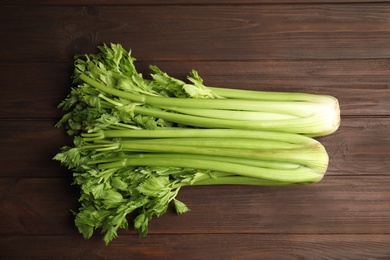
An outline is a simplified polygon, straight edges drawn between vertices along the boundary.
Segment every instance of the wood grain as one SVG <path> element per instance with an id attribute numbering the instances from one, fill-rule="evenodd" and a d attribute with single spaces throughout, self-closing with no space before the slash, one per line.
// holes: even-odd
<path id="1" fill-rule="evenodd" d="M 13 39 L 12 45 L 5 41 L 0 42 L 0 54 L 3 61 L 35 62 L 39 61 L 65 61 L 77 53 L 86 53 L 96 50 L 96 45 L 106 42 L 122 43 L 126 48 L 132 48 L 137 51 L 140 60 L 237 60 L 292 59 L 356 59 L 389 58 L 390 27 L 388 17 L 390 8 L 388 4 L 383 4 L 291 5 L 215 6 L 211 5 L 199 6 L 91 6 L 5 6 L 0 9 L 0 23 L 3 39 Z"/>
<path id="2" fill-rule="evenodd" d="M 50 178 L 62 176 L 66 174 L 65 169 L 58 168 L 58 163 L 52 160 L 52 159 L 62 146 L 71 145 L 71 138 L 66 135 L 64 129 L 57 129 L 54 127 L 55 121 L 35 120 L 8 121 L 0 120 L 0 136 L 1 134 L 0 145 L 4 151 L 0 159 L 1 169 L 0 176 L 36 177 L 43 176 Z"/>
<path id="3" fill-rule="evenodd" d="M 244 259 L 277 259 L 282 260 L 305 259 L 352 259 L 356 260 L 377 259 L 387 259 L 390 253 L 389 249 L 383 245 L 390 244 L 390 234 L 370 235 L 365 234 L 350 236 L 337 234 L 331 235 L 318 235 L 314 234 L 304 235 L 245 234 L 178 234 L 174 235 L 154 235 L 141 239 L 135 236 L 121 236 L 117 238 L 115 243 L 105 247 L 99 236 L 95 237 L 88 241 L 84 241 L 78 236 L 37 236 L 32 240 L 27 236 L 11 236 L 6 239 L 0 236 L 0 246 L 4 257 L 35 258 L 51 258 L 61 255 L 61 258 L 84 259 L 127 259 L 130 255 L 135 259 L 230 259 Z M 17 243 L 24 243 L 24 250 L 18 250 Z"/>
<path id="4" fill-rule="evenodd" d="M 126 0 L 111 0 L 108 5 L 117 5 L 121 6 L 126 5 L 126 6 L 133 5 L 242 5 L 265 4 L 312 4 L 347 3 L 353 3 L 390 2 L 387 0 L 380 0 L 382 1 L 374 0 L 315 0 L 214 0 L 211 2 L 208 0 L 140 0 L 133 0 L 130 2 Z M 27 6 L 32 5 L 92 5 L 96 6 L 103 5 L 107 5 L 106 1 L 86 0 L 41 0 L 38 2 L 34 2 L 27 0 L 3 0 L 2 3 L 7 6 L 18 5 L 23 5 Z"/>

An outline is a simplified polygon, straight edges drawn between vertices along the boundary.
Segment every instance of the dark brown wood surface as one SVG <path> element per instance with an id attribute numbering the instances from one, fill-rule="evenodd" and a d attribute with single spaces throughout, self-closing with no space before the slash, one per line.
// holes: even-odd
<path id="1" fill-rule="evenodd" d="M 0 211 L 0 258 L 81 259 L 390 259 L 390 1 L 294 1 L 236 0 L 216 1 L 192 0 L 142 1 L 106 0 L 63 1 L 47 0 L 42 1 L 6 0 L 0 4 Z M 181 190 L 179 198 L 191 208 L 191 212 L 178 216 L 171 210 L 161 217 L 151 220 L 149 237 L 139 238 L 134 230 L 122 231 L 109 246 L 105 246 L 99 233 L 89 240 L 84 240 L 75 228 L 69 209 L 77 208 L 78 190 L 70 184 L 72 180 L 70 173 L 51 159 L 60 147 L 70 142 L 63 129 L 53 127 L 62 113 L 56 107 L 69 91 L 73 55 L 92 52 L 103 42 L 121 43 L 126 49 L 132 49 L 141 73 L 148 74 L 148 64 L 156 64 L 172 75 L 183 78 L 192 68 L 197 69 L 207 85 L 270 91 L 294 91 L 334 95 L 340 101 L 342 117 L 341 127 L 335 134 L 319 139 L 327 149 L 330 157 L 329 169 L 324 179 L 316 185 L 288 187 L 217 186 L 211 187 L 189 187 Z"/>

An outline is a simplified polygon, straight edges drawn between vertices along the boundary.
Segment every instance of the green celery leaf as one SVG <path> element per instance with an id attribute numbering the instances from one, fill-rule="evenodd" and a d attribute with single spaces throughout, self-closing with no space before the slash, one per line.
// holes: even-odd
<path id="1" fill-rule="evenodd" d="M 163 193 L 168 190 L 170 189 L 169 186 L 170 182 L 169 180 L 169 176 L 160 176 L 156 177 L 152 175 L 150 175 L 146 180 L 137 187 L 137 190 L 142 193 L 149 196 L 155 197 L 159 197 L 161 193 Z"/>
<path id="2" fill-rule="evenodd" d="M 175 208 L 175 209 L 177 213 L 178 214 L 182 214 L 187 212 L 191 210 L 182 202 L 176 199 L 173 200 Z"/>

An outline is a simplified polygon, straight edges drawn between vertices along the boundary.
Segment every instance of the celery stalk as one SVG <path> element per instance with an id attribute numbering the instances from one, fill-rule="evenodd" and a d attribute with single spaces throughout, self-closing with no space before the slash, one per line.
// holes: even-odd
<path id="1" fill-rule="evenodd" d="M 75 57 L 72 87 L 70 93 L 58 106 L 66 112 L 55 127 L 65 124 L 69 135 L 73 136 L 74 145 L 62 147 L 60 152 L 53 158 L 72 171 L 74 182 L 80 189 L 80 208 L 75 212 L 75 224 L 84 238 L 90 238 L 96 229 L 101 229 L 106 245 L 118 235 L 116 230 L 128 227 L 127 215 L 135 212 L 134 227 L 142 237 L 148 233 L 148 223 L 154 217 L 164 214 L 172 200 L 178 215 L 188 211 L 187 206 L 176 198 L 180 189 L 187 186 L 208 185 L 251 185 L 274 186 L 315 183 L 323 178 L 328 166 L 329 158 L 324 146 L 312 137 L 328 135 L 336 131 L 340 123 L 340 109 L 337 99 L 331 96 L 302 93 L 274 92 L 208 87 L 203 84 L 203 80 L 195 70 L 191 71 L 186 82 L 170 76 L 155 66 L 149 66 L 152 72 L 148 80 L 135 67 L 135 58 L 119 44 L 99 46 L 99 53 Z"/>
<path id="2" fill-rule="evenodd" d="M 144 115 L 161 118 L 172 122 L 201 127 L 231 128 L 278 131 L 305 134 L 311 136 L 318 136 L 327 135 L 336 131 L 339 125 L 340 115 L 338 103 L 336 99 L 331 97 L 318 95 L 302 94 L 301 99 L 299 93 L 279 93 L 275 99 L 275 94 L 270 94 L 271 98 L 263 100 L 251 99 L 210 99 L 159 97 L 127 92 L 106 86 L 84 74 L 80 74 L 79 78 L 92 86 L 105 93 L 137 103 L 150 105 L 159 108 L 166 108 L 173 107 L 173 111 L 185 111 L 189 109 L 208 109 L 231 110 L 253 111 L 265 113 L 265 119 L 244 120 L 228 119 L 228 115 L 224 115 L 224 119 L 193 115 L 195 113 L 184 114 L 180 114 L 137 106 L 134 107 L 134 112 Z M 281 115 L 281 114 L 292 119 L 269 119 L 269 113 Z M 232 112 L 232 118 L 237 118 L 236 112 Z M 313 97 L 313 101 L 310 101 L 309 97 Z M 261 94 L 266 97 L 267 95 Z"/>
<path id="3" fill-rule="evenodd" d="M 288 183 L 292 184 L 297 183 L 308 183 L 320 181 L 323 177 L 323 175 L 309 168 L 302 166 L 295 169 L 281 169 L 263 168 L 233 163 L 210 160 L 201 160 L 195 159 L 171 158 L 167 161 L 166 158 L 159 158 L 157 156 L 154 158 L 150 157 L 144 158 L 125 158 L 118 162 L 105 163 L 98 166 L 101 169 L 107 169 L 132 166 L 148 166 L 171 167 L 196 168 L 198 169 L 216 171 L 225 171 L 228 169 L 229 173 L 233 173 L 242 176 L 264 179 L 274 181 L 279 181 L 283 183 Z"/>

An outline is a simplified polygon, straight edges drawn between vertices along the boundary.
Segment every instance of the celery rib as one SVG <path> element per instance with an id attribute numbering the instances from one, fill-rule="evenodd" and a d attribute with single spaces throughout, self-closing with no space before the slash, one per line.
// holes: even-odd
<path id="1" fill-rule="evenodd" d="M 208 177 L 210 178 L 200 180 L 195 182 L 192 184 L 193 186 L 208 185 L 245 185 L 266 186 L 283 186 L 290 185 L 293 183 L 263 179 L 244 176 L 223 176 L 215 178 Z"/>
<path id="2" fill-rule="evenodd" d="M 134 108 L 134 112 L 140 114 L 154 117 L 177 123 L 199 127 L 212 128 L 227 128 L 236 129 L 259 130 L 275 131 L 279 132 L 298 133 L 314 135 L 324 130 L 321 119 L 314 115 L 306 118 L 302 118 L 281 120 L 261 120 L 257 121 L 239 120 L 234 120 L 210 118 L 175 113 L 153 109 L 138 106 Z"/>
<path id="3" fill-rule="evenodd" d="M 226 98 L 242 99 L 255 100 L 261 100 L 284 101 L 291 101 L 300 102 L 305 101 L 317 103 L 327 103 L 336 101 L 332 96 L 315 94 L 305 93 L 285 92 L 248 90 L 240 89 L 233 89 L 217 87 L 207 87 L 217 94 Z"/>
<path id="4" fill-rule="evenodd" d="M 151 144 L 147 145 L 133 143 L 122 143 L 120 146 L 122 151 L 141 152 L 163 152 L 193 154 L 210 155 L 215 155 L 240 158 L 255 159 L 270 161 L 280 161 L 300 164 L 309 167 L 318 172 L 324 174 L 328 165 L 328 157 L 326 152 L 322 145 L 318 144 L 314 146 L 297 149 L 277 150 L 270 150 L 272 151 L 264 150 L 247 149 L 233 148 L 222 148 L 206 147 L 188 146 L 166 145 Z"/>
<path id="5" fill-rule="evenodd" d="M 318 182 L 323 178 L 323 174 L 318 173 L 312 169 L 302 166 L 296 169 L 290 169 L 286 170 L 282 169 L 263 168 L 226 162 L 207 160 L 172 158 L 168 160 L 165 158 L 148 158 L 132 158 L 121 160 L 123 161 L 108 163 L 99 165 L 99 168 L 103 169 L 116 168 L 127 166 L 149 166 L 172 167 L 181 167 L 217 171 L 227 171 L 238 175 L 269 180 L 293 183 L 299 183 Z"/>
<path id="6" fill-rule="evenodd" d="M 299 117 L 293 115 L 278 113 L 267 112 L 255 111 L 244 111 L 236 110 L 230 109 L 232 110 L 214 109 L 204 109 L 200 108 L 194 109 L 195 108 L 172 107 L 161 107 L 162 109 L 177 112 L 183 114 L 205 117 L 210 118 L 222 119 L 237 120 L 253 120 L 251 121 L 260 120 L 281 120 L 292 119 L 296 119 Z"/>
<path id="7" fill-rule="evenodd" d="M 121 143 L 130 145 L 135 144 L 141 144 L 148 145 L 152 144 L 159 145 L 166 145 L 189 146 L 207 147 L 224 148 L 230 148 L 251 149 L 268 150 L 291 149 L 303 148 L 305 146 L 301 144 L 293 144 L 279 141 L 265 140 L 253 140 L 244 138 L 240 138 L 236 137 L 237 138 L 159 138 L 149 139 L 127 140 L 121 140 Z"/>
<path id="8" fill-rule="evenodd" d="M 279 141 L 294 144 L 303 144 L 308 145 L 313 144 L 317 144 L 317 141 L 309 137 L 292 133 L 288 133 L 265 131 L 260 131 L 236 129 L 196 129 L 186 128 L 166 129 L 162 128 L 162 129 L 149 130 L 145 129 L 132 131 L 133 130 L 108 130 L 102 131 L 97 134 L 99 136 L 101 135 L 105 138 L 119 138 L 123 137 L 132 138 L 183 138 L 187 137 L 192 138 L 233 138 L 240 137 L 238 138 L 257 139 L 264 140 Z M 89 133 L 84 133 L 83 136 L 89 136 Z M 96 134 L 92 133 L 90 134 L 94 136 Z"/>

